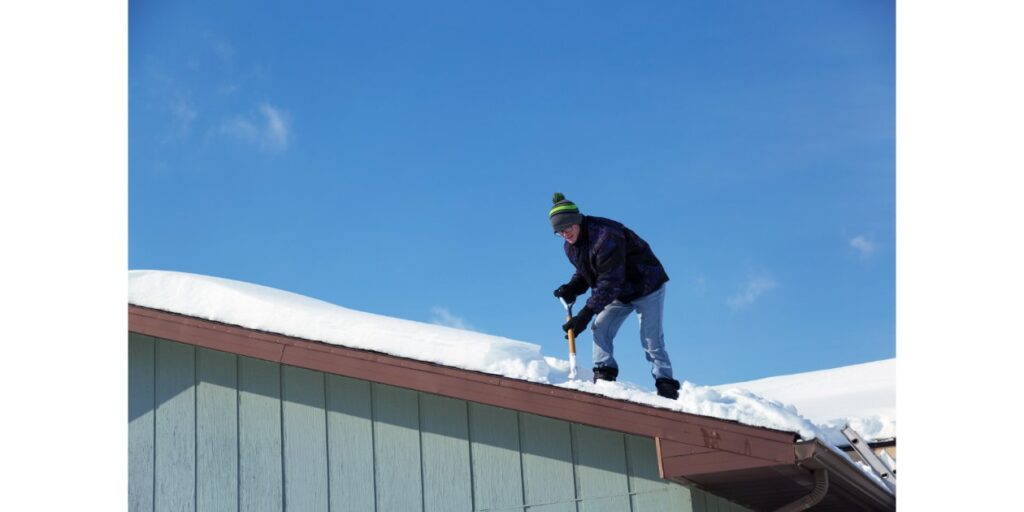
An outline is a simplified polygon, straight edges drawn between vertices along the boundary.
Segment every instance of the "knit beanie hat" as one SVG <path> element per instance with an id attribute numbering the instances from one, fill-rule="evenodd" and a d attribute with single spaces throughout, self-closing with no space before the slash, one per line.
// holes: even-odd
<path id="1" fill-rule="evenodd" d="M 582 217 L 577 206 L 572 202 L 566 199 L 562 193 L 555 193 L 552 198 L 553 206 L 549 212 L 549 218 L 556 234 L 574 224 L 582 224 Z"/>

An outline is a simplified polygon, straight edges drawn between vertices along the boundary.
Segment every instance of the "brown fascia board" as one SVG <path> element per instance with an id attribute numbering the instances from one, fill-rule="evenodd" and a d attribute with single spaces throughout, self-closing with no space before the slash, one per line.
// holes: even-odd
<path id="1" fill-rule="evenodd" d="M 746 425 L 739 422 L 661 409 L 573 390 L 389 355 L 377 352 L 355 349 L 217 322 L 129 304 L 129 331 L 136 333 L 293 366 L 495 406 L 656 439 L 660 476 L 682 482 L 712 481 L 724 475 L 764 471 L 799 472 L 796 433 Z M 714 492 L 714 486 L 705 486 Z"/>

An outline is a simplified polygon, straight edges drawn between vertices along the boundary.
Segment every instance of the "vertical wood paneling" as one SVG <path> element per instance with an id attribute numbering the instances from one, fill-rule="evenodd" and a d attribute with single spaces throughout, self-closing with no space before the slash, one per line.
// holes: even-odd
<path id="1" fill-rule="evenodd" d="M 517 415 L 515 411 L 474 403 L 469 403 L 470 430 L 475 510 L 522 510 L 523 504 L 522 474 Z"/>
<path id="2" fill-rule="evenodd" d="M 669 503 L 671 503 L 673 507 L 678 507 L 678 510 L 685 511 L 691 511 L 696 512 L 696 508 L 693 504 L 693 495 L 694 491 L 687 487 L 678 484 L 674 484 L 668 486 L 668 493 L 670 496 Z"/>
<path id="3" fill-rule="evenodd" d="M 738 505 L 733 503 L 722 497 L 718 497 L 720 504 L 720 509 L 724 512 L 739 512 L 742 508 Z"/>
<path id="4" fill-rule="evenodd" d="M 719 497 L 722 505 L 722 510 L 728 512 L 742 512 L 742 507 L 734 503 L 723 498 Z"/>
<path id="5" fill-rule="evenodd" d="M 174 510 L 274 510 L 393 511 L 524 510 L 544 512 L 677 510 L 691 512 L 728 512 L 746 510 L 717 496 L 658 479 L 654 440 L 494 407 L 277 364 L 129 333 L 129 511 Z"/>
<path id="6" fill-rule="evenodd" d="M 242 511 L 279 511 L 283 509 L 283 490 L 280 386 L 280 365 L 239 355 L 238 379 L 239 383 L 239 504 Z"/>
<path id="7" fill-rule="evenodd" d="M 658 512 L 666 510 L 671 510 L 681 512 L 693 512 L 688 489 L 661 479 L 658 473 L 656 448 L 653 439 L 626 434 L 626 448 L 629 482 L 632 495 L 631 500 L 633 512 Z M 680 493 L 673 488 L 680 488 Z"/>
<path id="8" fill-rule="evenodd" d="M 327 407 L 330 496 L 330 509 L 334 512 L 357 512 L 374 511 L 375 505 L 373 434 L 370 382 L 340 376 L 327 375 Z"/>
<path id="9" fill-rule="evenodd" d="M 422 486 L 419 417 L 416 391 L 380 384 L 372 384 L 374 420 L 374 444 L 377 512 L 407 512 L 422 510 Z"/>
<path id="10" fill-rule="evenodd" d="M 154 341 L 151 337 L 129 333 L 128 402 L 128 435 L 129 439 L 128 484 L 129 512 L 153 511 L 154 488 L 154 410 L 155 402 Z"/>
<path id="11" fill-rule="evenodd" d="M 329 492 L 325 405 L 325 382 L 323 373 L 290 366 L 282 366 L 283 429 L 285 486 L 285 509 L 290 510 L 316 511 L 328 509 Z"/>
<path id="12" fill-rule="evenodd" d="M 716 496 L 712 494 L 705 492 L 706 503 L 709 510 L 713 512 L 727 512 L 723 509 L 721 500 Z"/>
<path id="13" fill-rule="evenodd" d="M 733 512 L 745 510 L 744 508 L 721 497 L 704 491 L 694 490 L 694 492 L 702 494 L 704 499 L 705 509 L 709 512 Z"/>
<path id="14" fill-rule="evenodd" d="M 238 483 L 237 366 L 237 357 L 232 354 L 197 347 L 196 423 L 197 463 L 197 509 L 201 511 L 222 510 L 237 510 Z"/>
<path id="15" fill-rule="evenodd" d="M 630 505 L 624 439 L 624 434 L 573 423 L 576 450 L 577 472 L 581 502 L 580 510 L 586 512 L 621 512 L 629 509 Z"/>
<path id="16" fill-rule="evenodd" d="M 520 434 L 522 454 L 523 482 L 526 505 L 529 512 L 576 512 L 576 490 L 573 467 L 571 430 L 570 423 L 526 413 L 520 413 Z"/>
<path id="17" fill-rule="evenodd" d="M 195 351 L 194 346 L 157 339 L 155 349 L 156 374 L 155 385 L 156 403 L 155 426 L 155 510 L 191 511 L 195 509 L 195 479 L 196 475 L 195 446 Z"/>
<path id="18" fill-rule="evenodd" d="M 422 393 L 419 395 L 422 454 L 424 511 L 428 512 L 471 511 L 473 507 L 472 497 L 467 405 L 465 401 Z"/>
<path id="19" fill-rule="evenodd" d="M 713 503 L 709 504 L 708 501 L 708 495 L 699 489 L 691 489 L 691 499 L 694 512 L 717 512 L 713 506 Z"/>
<path id="20" fill-rule="evenodd" d="M 715 495 L 706 492 L 707 498 L 708 506 L 716 512 L 727 512 L 728 508 L 728 502 Z"/>

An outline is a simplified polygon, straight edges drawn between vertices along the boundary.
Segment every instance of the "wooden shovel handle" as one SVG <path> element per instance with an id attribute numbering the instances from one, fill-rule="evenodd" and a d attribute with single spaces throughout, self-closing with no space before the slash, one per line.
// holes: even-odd
<path id="1" fill-rule="evenodd" d="M 573 330 L 571 328 L 567 331 L 569 343 L 569 352 L 574 355 L 576 351 L 575 346 L 575 338 Z M 567 321 L 571 321 L 573 316 L 569 315 L 567 318 Z"/>

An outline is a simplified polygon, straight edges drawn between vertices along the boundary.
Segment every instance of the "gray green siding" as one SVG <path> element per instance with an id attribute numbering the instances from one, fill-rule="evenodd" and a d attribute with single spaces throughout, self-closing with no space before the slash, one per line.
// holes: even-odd
<path id="1" fill-rule="evenodd" d="M 653 440 L 544 417 L 259 360 L 130 333 L 129 340 L 129 511 L 284 511 L 519 511 L 523 512 L 658 511 L 731 512 L 744 509 L 712 495 L 659 479 Z"/>

